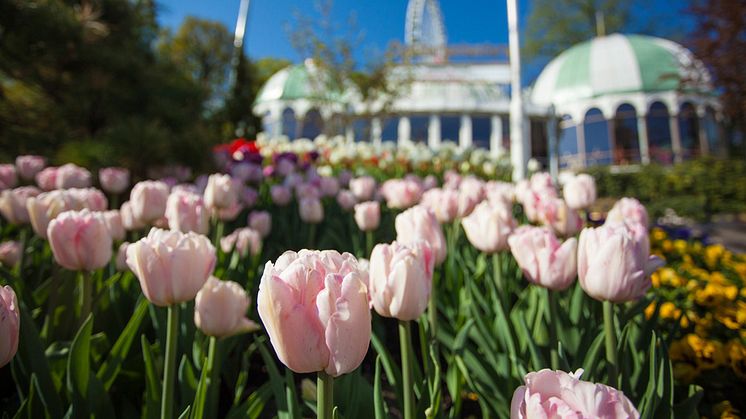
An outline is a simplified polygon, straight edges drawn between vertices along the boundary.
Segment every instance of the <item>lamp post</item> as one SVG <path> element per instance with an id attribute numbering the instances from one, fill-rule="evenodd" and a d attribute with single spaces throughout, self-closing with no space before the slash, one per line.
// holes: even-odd
<path id="1" fill-rule="evenodd" d="M 242 51 L 248 14 L 249 4 L 250 6 L 250 0 L 241 0 L 234 35 L 234 39 L 233 43 L 234 49 L 231 63 L 231 67 L 229 80 L 229 84 L 231 87 L 235 86 L 237 74 L 237 69 Z"/>
<path id="2" fill-rule="evenodd" d="M 511 81 L 510 124 L 510 142 L 511 163 L 513 167 L 513 181 L 522 180 L 526 175 L 526 167 L 528 159 L 528 145 L 525 138 L 524 121 L 524 110 L 523 99 L 521 93 L 521 78 L 520 47 L 518 29 L 517 5 L 516 0 L 507 0 L 507 12 L 509 36 L 509 50 Z"/>

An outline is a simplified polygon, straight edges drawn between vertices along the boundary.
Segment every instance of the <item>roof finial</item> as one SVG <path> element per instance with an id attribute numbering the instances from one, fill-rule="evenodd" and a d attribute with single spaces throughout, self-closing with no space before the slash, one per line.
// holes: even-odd
<path id="1" fill-rule="evenodd" d="M 596 27 L 597 36 L 602 37 L 606 35 L 606 32 L 604 16 L 603 12 L 599 10 L 598 9 L 595 13 Z"/>

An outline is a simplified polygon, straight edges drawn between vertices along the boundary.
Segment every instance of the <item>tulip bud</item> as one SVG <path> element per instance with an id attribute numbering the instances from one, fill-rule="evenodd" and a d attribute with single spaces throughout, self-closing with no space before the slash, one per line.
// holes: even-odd
<path id="1" fill-rule="evenodd" d="M 607 215 L 606 221 L 610 223 L 638 223 L 647 228 L 648 224 L 648 215 L 645 208 L 637 199 L 625 197 L 616 202 Z"/>
<path id="2" fill-rule="evenodd" d="M 20 325 L 20 313 L 16 294 L 10 286 L 5 286 L 0 289 L 0 367 L 7 365 L 15 355 L 18 349 Z"/>
<path id="3" fill-rule="evenodd" d="M 34 155 L 23 155 L 17 157 L 15 163 L 18 175 L 23 179 L 27 181 L 33 180 L 37 173 L 39 173 L 46 166 L 46 162 L 43 157 Z"/>
<path id="4" fill-rule="evenodd" d="M 65 192 L 75 210 L 80 210 L 86 208 L 92 211 L 106 211 L 108 207 L 108 201 L 105 195 L 99 190 L 95 188 L 70 188 L 65 190 Z"/>
<path id="5" fill-rule="evenodd" d="M 147 225 L 165 216 L 165 214 L 169 192 L 169 188 L 166 183 L 159 181 L 143 181 L 136 184 L 133 188 L 130 195 L 130 202 L 132 214 L 141 224 Z"/>
<path id="6" fill-rule="evenodd" d="M 459 211 L 459 194 L 457 190 L 434 188 L 424 192 L 421 203 L 432 211 L 440 223 L 450 223 L 458 217 Z"/>
<path id="7" fill-rule="evenodd" d="M 339 191 L 340 187 L 339 182 L 336 177 L 326 176 L 320 177 L 320 185 L 319 185 L 322 196 L 327 197 L 332 197 L 336 195 Z"/>
<path id="8" fill-rule="evenodd" d="M 107 168 L 104 168 L 99 171 L 99 180 L 103 190 L 111 194 L 120 194 L 126 190 L 130 183 L 130 171 L 124 168 L 112 167 Z"/>
<path id="9" fill-rule="evenodd" d="M 366 355 L 371 337 L 371 315 L 368 305 L 368 292 L 361 279 L 354 257 L 331 251 L 303 251 L 297 253 L 289 251 L 283 254 L 275 263 L 267 262 L 260 283 L 257 301 L 259 315 L 280 361 L 293 371 L 300 373 L 323 371 L 334 377 L 350 372 L 358 367 Z"/>
<path id="10" fill-rule="evenodd" d="M 101 213 L 91 212 L 86 208 L 81 211 L 70 211 L 64 212 L 50 222 L 47 231 L 50 246 L 56 261 L 66 269 L 81 271 L 92 271 L 107 265 L 112 256 L 112 237 Z"/>
<path id="11" fill-rule="evenodd" d="M 375 179 L 369 176 L 363 176 L 349 180 L 349 188 L 352 193 L 359 202 L 368 201 L 372 199 L 374 195 L 376 187 L 376 183 Z"/>
<path id="12" fill-rule="evenodd" d="M 266 211 L 252 211 L 248 217 L 248 225 L 251 229 L 256 230 L 260 234 L 262 238 L 266 238 L 270 234 L 272 227 L 272 217 L 270 213 Z"/>
<path id="13" fill-rule="evenodd" d="M 177 191 L 170 194 L 168 198 L 165 215 L 168 221 L 168 225 L 171 230 L 177 230 L 185 233 L 189 231 L 193 231 L 199 234 L 207 234 L 209 227 L 209 212 L 205 206 L 202 197 L 194 193 L 182 191 Z"/>
<path id="14" fill-rule="evenodd" d="M 363 231 L 374 231 L 379 227 L 380 219 L 380 204 L 376 201 L 368 201 L 370 202 L 365 202 L 355 205 L 355 211 L 354 218 L 359 228 Z"/>
<path id="15" fill-rule="evenodd" d="M 432 252 L 428 244 L 422 241 L 409 246 L 394 242 L 390 245 L 386 244 L 377 244 L 372 251 L 370 262 L 370 296 L 375 310 L 382 316 L 395 318 L 406 321 L 418 319 L 424 312 L 428 304 L 432 283 L 433 265 L 434 261 Z"/>
<path id="16" fill-rule="evenodd" d="M 19 262 L 22 250 L 19 242 L 15 241 L 8 241 L 0 243 L 0 265 L 4 266 L 7 268 L 13 268 Z"/>
<path id="17" fill-rule="evenodd" d="M 235 207 L 238 202 L 238 183 L 232 179 L 229 175 L 217 174 L 212 174 L 209 178 L 204 194 L 204 200 L 207 207 L 213 209 L 226 209 Z"/>
<path id="18" fill-rule="evenodd" d="M 402 179 L 390 179 L 383 183 L 381 187 L 381 193 L 386 200 L 387 206 L 391 208 L 402 209 L 411 207 L 419 202 L 423 193 L 422 187 L 416 182 L 412 180 Z"/>
<path id="19" fill-rule="evenodd" d="M 581 230 L 583 226 L 583 222 L 577 211 L 570 208 L 563 199 L 555 198 L 550 198 L 542 201 L 540 208 L 539 217 L 542 223 L 552 228 L 556 234 L 565 237 L 573 236 Z"/>
<path id="20" fill-rule="evenodd" d="M 417 205 L 397 215 L 395 221 L 395 228 L 397 235 L 396 241 L 407 246 L 413 244 L 420 240 L 427 242 L 430 246 L 433 252 L 436 265 L 440 265 L 445 260 L 447 249 L 444 233 L 437 219 L 431 210 L 421 205 Z"/>
<path id="21" fill-rule="evenodd" d="M 60 213 L 73 209 L 73 204 L 70 197 L 63 191 L 59 190 L 42 193 L 35 197 L 31 197 L 26 200 L 26 206 L 28 213 L 30 222 L 35 233 L 42 238 L 47 239 L 47 229 L 50 221 L 56 218 Z"/>
<path id="22" fill-rule="evenodd" d="M 299 213 L 301 220 L 307 223 L 313 224 L 317 224 L 322 222 L 324 217 L 324 209 L 320 199 L 309 198 L 300 200 L 299 205 Z"/>
<path id="23" fill-rule="evenodd" d="M 35 176 L 35 180 L 40 189 L 44 191 L 51 191 L 56 189 L 56 185 L 57 167 L 47 167 L 39 171 Z"/>
<path id="24" fill-rule="evenodd" d="M 11 164 L 0 164 L 0 191 L 13 188 L 16 186 L 18 181 L 15 166 Z"/>
<path id="25" fill-rule="evenodd" d="M 484 195 L 484 182 L 472 176 L 468 176 L 461 181 L 458 191 L 458 217 L 461 218 L 468 216 L 483 199 Z"/>
<path id="26" fill-rule="evenodd" d="M 248 254 L 255 256 L 261 252 L 262 242 L 261 235 L 255 230 L 247 227 L 238 229 L 228 235 L 221 238 L 220 241 L 221 250 L 225 253 L 230 253 L 235 248 L 239 255 L 239 256 L 243 257 Z"/>
<path id="27" fill-rule="evenodd" d="M 650 275 L 664 264 L 661 259 L 650 255 L 650 247 L 646 229 L 639 224 L 607 224 L 597 228 L 587 228 L 581 231 L 578 248 L 578 274 L 581 287 L 593 298 L 603 301 L 620 302 L 633 301 L 642 297 L 651 285 Z"/>
<path id="28" fill-rule="evenodd" d="M 502 205 L 493 206 L 487 201 L 483 201 L 474 210 L 470 215 L 462 219 L 461 223 L 468 239 L 471 244 L 482 252 L 490 254 L 498 252 L 507 249 L 508 245 L 508 237 L 516 226 L 516 223 L 512 216 L 511 210 Z"/>
<path id="29" fill-rule="evenodd" d="M 105 211 L 101 213 L 111 236 L 113 240 L 117 241 L 121 241 L 125 238 L 126 232 L 122 222 L 122 218 L 119 210 L 112 210 L 108 211 Z"/>
<path id="30" fill-rule="evenodd" d="M 271 198 L 273 203 L 279 206 L 286 206 L 290 202 L 292 198 L 292 194 L 289 188 L 285 186 L 281 185 L 274 185 L 270 188 L 270 192 Z"/>
<path id="31" fill-rule="evenodd" d="M 37 188 L 32 186 L 26 186 L 0 192 L 0 213 L 8 223 L 17 225 L 26 224 L 30 222 L 27 206 L 28 199 L 39 195 L 41 191 Z"/>
<path id="32" fill-rule="evenodd" d="M 82 188 L 87 188 L 91 186 L 92 181 L 90 172 L 86 169 L 71 163 L 69 163 L 57 168 L 55 180 L 57 189 Z"/>
<path id="33" fill-rule="evenodd" d="M 594 178 L 587 174 L 579 174 L 571 179 L 564 185 L 563 194 L 565 200 L 570 208 L 575 209 L 582 209 L 587 208 L 595 202 L 596 198 L 596 187 Z"/>
<path id="34" fill-rule="evenodd" d="M 129 242 L 123 242 L 118 249 L 115 264 L 116 262 L 116 267 L 117 271 L 122 272 L 126 272 L 130 271 L 129 267 L 126 260 L 127 258 L 127 249 L 130 244 Z"/>
<path id="35" fill-rule="evenodd" d="M 545 369 L 540 371 L 528 373 L 524 379 L 525 384 L 517 388 L 512 396 L 510 419 L 524 419 L 537 417 L 586 418 L 614 418 L 637 419 L 641 416 L 627 397 L 620 391 L 608 386 L 580 380 L 582 369 L 570 374 L 563 371 L 553 371 Z"/>
<path id="36" fill-rule="evenodd" d="M 147 237 L 129 245 L 127 249 L 127 264 L 138 278 L 144 295 L 154 305 L 164 307 L 194 299 L 213 271 L 216 261 L 216 251 L 207 237 L 192 232 L 184 233 L 152 228 Z"/>
<path id="37" fill-rule="evenodd" d="M 345 211 L 350 211 L 354 207 L 357 202 L 356 198 L 351 191 L 347 190 L 341 190 L 337 195 L 336 199 L 339 206 Z"/>
<path id="38" fill-rule="evenodd" d="M 146 225 L 142 221 L 135 217 L 132 210 L 132 206 L 130 201 L 126 201 L 121 205 L 120 210 L 120 215 L 122 219 L 122 223 L 124 227 L 127 231 L 133 231 L 143 229 Z"/>
<path id="39" fill-rule="evenodd" d="M 206 336 L 225 337 L 236 335 L 241 333 L 255 331 L 260 328 L 257 324 L 246 317 L 246 313 L 250 305 L 250 299 L 247 293 L 238 283 L 231 281 L 222 281 L 212 275 L 197 294 L 195 302 L 194 323 Z"/>
<path id="40" fill-rule="evenodd" d="M 521 226 L 508 239 L 508 243 L 515 259 L 527 280 L 533 283 L 552 290 L 559 291 L 567 289 L 572 283 L 577 274 L 577 240 L 573 237 L 561 243 L 548 228 Z"/>

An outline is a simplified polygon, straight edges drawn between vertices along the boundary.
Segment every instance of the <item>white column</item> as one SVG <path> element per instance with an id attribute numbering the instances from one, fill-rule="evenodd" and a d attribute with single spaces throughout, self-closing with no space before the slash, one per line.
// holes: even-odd
<path id="1" fill-rule="evenodd" d="M 349 143 L 354 143 L 355 141 L 355 136 L 354 129 L 352 121 L 351 121 L 345 125 L 345 133 L 346 141 Z"/>
<path id="2" fill-rule="evenodd" d="M 527 140 L 524 130 L 524 111 L 521 90 L 521 76 L 520 47 L 518 29 L 518 23 L 517 0 L 507 0 L 507 9 L 509 36 L 509 49 L 511 81 L 510 124 L 511 150 L 511 163 L 513 167 L 513 181 L 522 180 L 526 175 L 526 166 L 528 158 L 527 147 L 528 149 Z"/>
<path id="3" fill-rule="evenodd" d="M 440 119 L 438 115 L 431 115 L 429 120 L 428 133 L 428 146 L 432 148 L 436 148 L 440 146 L 441 140 Z"/>
<path id="4" fill-rule="evenodd" d="M 671 137 L 671 141 L 674 157 L 674 162 L 678 163 L 682 161 L 683 157 L 682 149 L 680 132 L 678 120 L 678 115 L 670 115 L 669 120 L 669 124 Z"/>
<path id="5" fill-rule="evenodd" d="M 403 116 L 399 118 L 399 123 L 397 128 L 398 138 L 398 144 L 400 145 L 408 143 L 411 141 L 411 125 L 409 117 Z"/>
<path id="6" fill-rule="evenodd" d="M 373 117 L 371 121 L 371 139 L 372 143 L 376 146 L 380 146 L 382 142 L 382 126 L 381 119 L 377 117 Z"/>
<path id="7" fill-rule="evenodd" d="M 490 146 L 490 152 L 494 157 L 502 156 L 505 152 L 503 148 L 502 139 L 502 120 L 501 116 L 497 115 L 493 115 L 491 118 Z"/>
<path id="8" fill-rule="evenodd" d="M 470 116 L 465 114 L 461 116 L 460 126 L 459 133 L 459 144 L 461 148 L 467 148 L 473 145 L 472 120 Z"/>
<path id="9" fill-rule="evenodd" d="M 639 148 L 641 159 L 642 164 L 650 164 L 649 142 L 647 128 L 646 116 L 642 115 L 637 117 L 637 126 L 638 134 Z"/>

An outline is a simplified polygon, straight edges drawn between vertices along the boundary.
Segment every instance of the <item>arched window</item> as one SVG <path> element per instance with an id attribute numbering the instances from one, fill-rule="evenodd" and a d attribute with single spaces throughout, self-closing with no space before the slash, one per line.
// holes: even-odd
<path id="1" fill-rule="evenodd" d="M 699 154 L 700 152 L 698 136 L 699 132 L 699 123 L 695 108 L 691 103 L 685 103 L 681 105 L 679 112 L 678 119 L 682 151 L 682 158 L 687 159 Z"/>
<path id="2" fill-rule="evenodd" d="M 429 116 L 410 116 L 410 140 L 415 143 L 422 142 L 427 142 L 428 138 Z"/>
<path id="3" fill-rule="evenodd" d="M 628 164 L 640 162 L 639 139 L 637 125 L 637 116 L 635 108 L 629 104 L 622 104 L 616 110 L 614 122 L 614 164 Z"/>
<path id="4" fill-rule="evenodd" d="M 472 116 L 472 143 L 475 147 L 489 149 L 491 132 L 492 130 L 490 117 L 484 116 Z"/>
<path id="5" fill-rule="evenodd" d="M 297 123 L 294 111 L 290 108 L 285 108 L 282 114 L 282 135 L 286 136 L 291 139 L 295 139 L 297 136 Z"/>
<path id="6" fill-rule="evenodd" d="M 441 139 L 444 141 L 459 142 L 460 120 L 460 116 L 441 116 L 440 121 Z"/>
<path id="7" fill-rule="evenodd" d="M 584 120 L 584 132 L 586 160 L 589 165 L 607 165 L 612 163 L 611 152 L 611 147 L 609 135 L 608 122 L 604 117 L 601 111 L 596 108 L 592 108 L 586 114 Z"/>
<path id="8" fill-rule="evenodd" d="M 319 111 L 316 109 L 310 109 L 305 115 L 303 119 L 301 137 L 303 138 L 314 139 L 323 132 L 324 122 Z"/>
<path id="9" fill-rule="evenodd" d="M 398 140 L 398 133 L 399 117 L 387 117 L 384 122 L 381 133 L 382 141 L 386 141 L 395 142 Z"/>
<path id="10" fill-rule="evenodd" d="M 669 113 L 666 105 L 660 102 L 655 102 L 651 104 L 646 117 L 646 122 L 648 134 L 649 150 L 651 161 L 663 164 L 671 164 L 673 160 L 672 144 L 671 139 L 669 117 Z"/>
<path id="11" fill-rule="evenodd" d="M 357 142 L 366 142 L 371 140 L 371 120 L 366 118 L 354 119 L 353 124 L 354 140 Z"/>
<path id="12" fill-rule="evenodd" d="M 542 167 L 548 167 L 549 159 L 549 147 L 547 133 L 547 125 L 545 121 L 535 120 L 530 120 L 530 125 L 531 157 L 535 159 L 542 164 Z"/>
<path id="13" fill-rule="evenodd" d="M 563 115 L 559 124 L 560 128 L 559 145 L 558 150 L 560 167 L 573 167 L 583 165 L 579 160 L 577 136 L 577 127 L 573 122 L 569 115 Z"/>
<path id="14" fill-rule="evenodd" d="M 716 153 L 720 146 L 719 131 L 717 123 L 716 116 L 714 109 L 708 106 L 706 109 L 705 114 L 703 121 L 704 126 L 709 148 L 710 153 Z"/>

